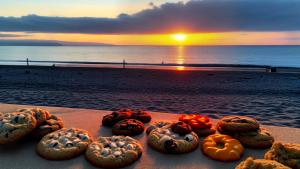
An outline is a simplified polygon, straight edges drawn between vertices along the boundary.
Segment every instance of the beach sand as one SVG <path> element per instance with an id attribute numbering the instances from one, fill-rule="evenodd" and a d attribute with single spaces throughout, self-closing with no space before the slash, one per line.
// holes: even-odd
<path id="1" fill-rule="evenodd" d="M 237 114 L 251 116 L 257 118 L 262 124 L 281 126 L 295 127 L 300 128 L 300 74 L 294 73 L 271 73 L 248 71 L 185 71 L 163 70 L 127 69 L 93 68 L 45 67 L 2 66 L 0 66 L 0 103 L 25 104 L 47 106 L 57 106 L 77 108 L 83 108 L 107 110 L 113 110 L 126 107 L 133 108 L 140 108 L 153 111 L 179 113 L 196 112 L 202 113 L 214 118 L 219 118 L 225 115 Z"/>

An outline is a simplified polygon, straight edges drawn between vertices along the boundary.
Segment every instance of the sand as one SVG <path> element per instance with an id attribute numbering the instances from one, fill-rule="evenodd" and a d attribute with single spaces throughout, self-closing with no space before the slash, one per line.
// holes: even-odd
<path id="1" fill-rule="evenodd" d="M 214 118 L 219 118 L 225 115 L 235 114 L 252 116 L 260 120 L 263 124 L 281 126 L 296 127 L 300 128 L 300 74 L 294 73 L 271 73 L 248 71 L 183 71 L 161 70 L 128 69 L 92 68 L 44 67 L 0 66 L 0 103 L 25 104 L 29 104 L 49 106 L 57 106 L 77 108 L 84 108 L 104 110 L 113 110 L 125 107 L 145 109 L 151 111 L 178 113 L 187 112 L 197 112 L 202 113 Z"/>
<path id="2" fill-rule="evenodd" d="M 233 169 L 240 161 L 232 162 L 219 162 L 202 155 L 200 147 L 191 153 L 179 155 L 166 155 L 158 152 L 149 147 L 146 142 L 146 134 L 144 133 L 133 138 L 140 140 L 139 141 L 143 144 L 144 152 L 140 160 L 126 168 L 145 169 L 180 169 L 184 168 L 191 169 L 218 169 L 222 168 L 227 169 Z M 80 169 L 96 169 L 84 159 L 84 155 L 70 160 L 62 161 L 48 161 L 38 156 L 35 152 L 35 147 L 37 142 L 26 140 L 21 143 L 9 146 L 0 146 L 0 168 L 3 169 Z M 103 115 L 110 113 L 111 112 L 106 111 L 86 109 L 77 109 L 53 107 L 44 107 L 49 110 L 54 114 L 61 116 L 64 120 L 66 127 L 76 127 L 88 130 L 94 137 L 103 136 L 111 136 L 111 129 L 109 128 L 100 126 Z M 262 126 L 269 130 L 274 136 L 276 141 L 280 141 L 300 144 L 300 129 L 283 127 L 267 126 Z M 151 112 L 152 116 L 154 120 L 176 120 L 179 116 L 176 114 L 163 113 L 155 112 Z M 241 160 L 245 159 L 250 155 L 256 158 L 263 158 L 263 154 L 268 150 L 259 150 L 247 149 Z M 26 106 L 17 105 L 0 104 L 0 110 L 4 112 L 10 112 Z M 212 121 L 216 124 L 216 118 Z"/>

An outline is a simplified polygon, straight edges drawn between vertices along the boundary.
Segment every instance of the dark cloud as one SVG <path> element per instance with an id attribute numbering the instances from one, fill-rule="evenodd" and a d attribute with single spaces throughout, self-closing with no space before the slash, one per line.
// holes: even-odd
<path id="1" fill-rule="evenodd" d="M 186 3 L 181 2 L 177 3 L 166 3 L 158 7 L 154 6 L 150 9 L 144 10 L 132 15 L 125 14 L 121 14 L 116 18 L 93 18 L 81 17 L 77 18 L 55 17 L 50 17 L 31 15 L 20 17 L 0 17 L 0 31 L 48 32 L 73 33 L 105 33 L 109 34 L 136 33 L 167 33 L 180 31 L 197 32 L 217 32 L 240 31 L 296 31 L 300 30 L 300 0 L 203 0 L 201 1 L 190 1 Z"/>

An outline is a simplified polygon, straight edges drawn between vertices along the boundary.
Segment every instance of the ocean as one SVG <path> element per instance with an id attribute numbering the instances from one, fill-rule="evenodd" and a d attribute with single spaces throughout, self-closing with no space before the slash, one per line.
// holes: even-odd
<path id="1" fill-rule="evenodd" d="M 190 64 L 242 64 L 265 65 L 273 66 L 296 67 L 300 67 L 300 46 L 188 46 L 169 47 L 163 46 L 0 46 L 0 60 L 25 60 L 27 57 L 29 60 L 44 61 L 55 61 L 102 62 L 121 62 L 124 60 L 128 63 L 174 63 L 181 64 L 185 63 Z M 2 62 L 0 64 L 18 64 L 16 63 Z"/>

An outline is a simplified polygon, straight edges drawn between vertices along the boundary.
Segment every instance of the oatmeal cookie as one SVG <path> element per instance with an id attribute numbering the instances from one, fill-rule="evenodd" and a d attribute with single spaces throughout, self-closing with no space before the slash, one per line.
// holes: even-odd
<path id="1" fill-rule="evenodd" d="M 248 157 L 248 158 L 240 163 L 235 169 L 291 169 L 291 168 L 284 165 L 278 162 L 273 160 L 257 159 L 254 160 L 252 157 Z"/>

